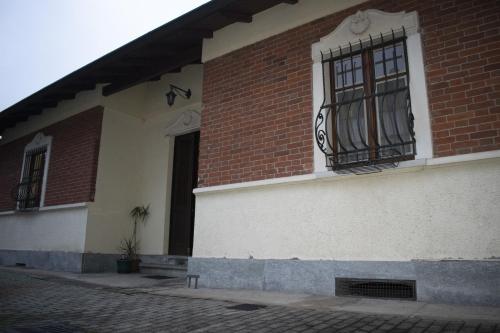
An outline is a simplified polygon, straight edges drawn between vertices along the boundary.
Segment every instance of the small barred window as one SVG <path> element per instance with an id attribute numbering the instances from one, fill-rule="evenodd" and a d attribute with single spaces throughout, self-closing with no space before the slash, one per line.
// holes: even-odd
<path id="1" fill-rule="evenodd" d="M 46 148 L 39 148 L 26 153 L 25 157 L 24 174 L 18 188 L 18 206 L 20 210 L 35 208 L 40 207 L 40 202 L 46 154 Z"/>
<path id="2" fill-rule="evenodd" d="M 16 202 L 16 209 L 21 210 L 33 210 L 43 206 L 45 185 L 46 181 L 46 176 L 52 138 L 39 133 L 35 137 L 32 142 L 27 145 L 25 149 L 20 182 L 12 190 L 12 195 Z"/>

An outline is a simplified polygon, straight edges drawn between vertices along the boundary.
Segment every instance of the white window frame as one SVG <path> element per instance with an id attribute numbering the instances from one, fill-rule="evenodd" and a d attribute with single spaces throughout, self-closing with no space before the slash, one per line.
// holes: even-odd
<path id="1" fill-rule="evenodd" d="M 44 171 L 42 181 L 42 186 L 40 196 L 40 200 L 39 207 L 34 208 L 40 208 L 45 206 L 45 197 L 47 181 L 51 150 L 52 140 L 52 136 L 46 136 L 41 132 L 36 134 L 32 141 L 25 146 L 23 154 L 23 158 L 20 178 L 19 182 L 22 182 L 23 178 L 26 159 L 27 153 L 35 149 L 46 148 Z M 19 203 L 16 204 L 16 209 L 20 211 Z"/>
<path id="2" fill-rule="evenodd" d="M 415 118 L 414 123 L 416 146 L 415 160 L 433 158 L 433 153 L 431 125 L 428 104 L 427 89 L 426 85 L 421 36 L 419 26 L 418 15 L 416 11 L 408 12 L 389 13 L 373 9 L 359 11 L 355 14 L 348 17 L 331 33 L 312 45 L 313 73 L 313 116 L 312 120 L 314 147 L 314 173 L 320 173 L 329 171 L 326 166 L 325 155 L 316 144 L 314 125 L 316 118 L 324 100 L 322 60 L 322 53 L 326 54 L 335 49 L 349 47 L 349 43 L 358 45 L 359 41 L 366 42 L 370 40 L 370 35 L 375 37 L 381 34 L 387 35 L 394 31 L 400 30 L 404 27 L 407 38 L 406 42 L 408 59 L 408 67 L 410 79 L 410 97 L 412 105 L 412 112 Z M 399 164 L 403 166 L 410 161 L 404 161 Z"/>

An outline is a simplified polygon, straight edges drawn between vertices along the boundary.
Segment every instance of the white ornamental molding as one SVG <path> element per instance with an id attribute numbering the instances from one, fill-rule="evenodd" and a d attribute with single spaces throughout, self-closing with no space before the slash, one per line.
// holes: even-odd
<path id="1" fill-rule="evenodd" d="M 314 62 L 321 62 L 321 53 L 327 53 L 331 50 L 348 47 L 349 43 L 356 44 L 360 41 L 368 41 L 371 35 L 373 37 L 390 34 L 394 31 L 400 31 L 404 28 L 407 36 L 417 33 L 419 29 L 418 15 L 416 11 L 406 13 L 405 11 L 393 13 L 385 12 L 373 9 L 363 11 L 359 11 L 343 20 L 332 33 L 320 39 L 320 41 L 314 44 L 312 48 L 312 57 Z"/>
<path id="2" fill-rule="evenodd" d="M 165 136 L 176 136 L 185 134 L 193 132 L 199 130 L 201 121 L 200 113 L 194 110 L 187 110 L 182 112 L 178 118 L 170 125 L 166 127 L 165 132 Z"/>
<path id="3" fill-rule="evenodd" d="M 46 136 L 41 132 L 40 132 L 35 135 L 33 139 L 30 143 L 26 145 L 25 150 L 25 151 L 29 151 L 37 148 L 46 147 L 50 146 L 52 140 L 52 136 Z"/>
<path id="4" fill-rule="evenodd" d="M 353 33 L 357 35 L 359 35 L 366 31 L 370 25 L 370 20 L 368 16 L 367 12 L 358 11 L 356 14 L 351 16 L 350 19 L 351 21 L 349 26 L 349 30 Z"/>

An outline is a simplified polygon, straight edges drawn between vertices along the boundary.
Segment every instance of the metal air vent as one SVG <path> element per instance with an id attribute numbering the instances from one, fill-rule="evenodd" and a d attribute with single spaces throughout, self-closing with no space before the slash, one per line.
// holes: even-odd
<path id="1" fill-rule="evenodd" d="M 416 281 L 412 280 L 395 280 L 373 279 L 338 278 L 335 278 L 335 290 L 336 296 L 348 296 L 359 297 L 380 298 L 397 299 L 416 300 Z"/>

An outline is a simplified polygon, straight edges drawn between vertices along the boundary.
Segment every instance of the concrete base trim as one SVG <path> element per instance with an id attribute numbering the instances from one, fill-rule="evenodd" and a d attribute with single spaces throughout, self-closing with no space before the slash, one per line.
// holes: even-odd
<path id="1" fill-rule="evenodd" d="M 313 294 L 335 296 L 335 277 L 357 278 L 393 279 L 416 280 L 417 290 L 417 301 L 440 303 L 500 306 L 500 260 L 490 260 L 428 261 L 424 260 L 406 261 L 356 261 L 316 260 L 266 260 L 242 259 L 203 258 L 189 257 L 188 274 L 200 274 L 199 286 L 208 288 L 247 289 Z"/>
<path id="2" fill-rule="evenodd" d="M 82 253 L 82 273 L 88 273 L 111 272 L 116 272 L 117 268 L 116 260 L 120 259 L 121 255 L 117 254 L 90 253 Z"/>
<path id="3" fill-rule="evenodd" d="M 0 249 L 0 265 L 7 266 L 12 266 L 18 264 L 24 264 L 26 267 L 47 270 L 81 273 L 105 272 L 112 271 L 116 271 L 116 261 L 120 256 L 116 254 L 84 253 L 57 251 L 12 250 L 6 250 Z"/>
<path id="4" fill-rule="evenodd" d="M 19 250 L 0 250 L 0 265 L 9 266 L 19 264 L 23 264 L 27 267 L 32 268 L 47 270 L 74 272 L 81 272 L 82 266 L 82 254 L 75 252 L 51 251 L 41 251 Z"/>

